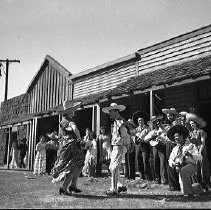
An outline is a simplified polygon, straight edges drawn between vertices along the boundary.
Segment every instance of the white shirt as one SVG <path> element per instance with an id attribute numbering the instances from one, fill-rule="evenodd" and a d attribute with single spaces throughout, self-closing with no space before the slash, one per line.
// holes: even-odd
<path id="1" fill-rule="evenodd" d="M 184 155 L 185 151 L 189 150 L 188 151 L 191 155 L 192 153 L 193 159 L 192 157 L 188 157 L 184 160 L 188 163 L 191 163 L 196 164 L 196 162 L 202 160 L 202 156 L 199 153 L 197 148 L 194 144 L 190 143 L 188 144 L 186 144 L 182 146 L 182 155 Z M 168 162 L 169 160 L 169 163 L 170 167 L 174 167 L 173 166 L 177 161 L 177 159 L 179 151 L 179 145 L 176 145 L 173 149 L 171 153 Z"/>

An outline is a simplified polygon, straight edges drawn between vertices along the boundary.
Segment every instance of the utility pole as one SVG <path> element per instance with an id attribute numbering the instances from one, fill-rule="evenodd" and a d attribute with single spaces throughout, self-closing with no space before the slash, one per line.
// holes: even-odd
<path id="1" fill-rule="evenodd" d="M 17 62 L 20 63 L 20 60 L 11 60 L 8 59 L 4 60 L 0 60 L 0 64 L 2 62 L 6 63 L 6 71 L 5 75 L 6 73 L 5 82 L 5 95 L 4 100 L 6 101 L 7 100 L 8 86 L 8 78 L 9 68 L 9 64 L 13 62 Z"/>

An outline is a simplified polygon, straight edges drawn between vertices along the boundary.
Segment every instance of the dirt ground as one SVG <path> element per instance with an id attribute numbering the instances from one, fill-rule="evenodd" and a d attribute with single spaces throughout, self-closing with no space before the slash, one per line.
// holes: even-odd
<path id="1" fill-rule="evenodd" d="M 83 177 L 79 178 L 78 187 L 84 191 L 79 194 L 71 196 L 58 195 L 58 189 L 60 185 L 51 184 L 52 176 L 34 176 L 30 171 L 22 171 L 0 170 L 0 209 L 13 208 L 19 208 L 23 209 L 32 208 L 48 208 L 46 209 L 55 208 L 75 208 L 79 209 L 84 208 L 117 208 L 115 209 L 150 208 L 204 208 L 211 209 L 211 192 L 208 193 L 200 197 L 189 199 L 182 196 L 180 192 L 170 192 L 167 185 L 162 186 L 157 184 L 137 180 L 133 181 L 125 180 L 124 181 L 128 188 L 127 194 L 123 194 L 113 197 L 109 197 L 104 194 L 104 191 L 108 190 L 110 186 L 110 177 L 92 178 L 87 178 Z"/>

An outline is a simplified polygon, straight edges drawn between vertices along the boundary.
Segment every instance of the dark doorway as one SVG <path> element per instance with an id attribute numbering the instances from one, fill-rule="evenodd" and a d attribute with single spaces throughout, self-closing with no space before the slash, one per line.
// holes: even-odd
<path id="1" fill-rule="evenodd" d="M 78 130 L 79 129 L 81 137 L 85 136 L 85 130 L 86 128 L 90 128 L 91 131 L 92 129 L 92 115 L 93 109 L 92 107 L 90 108 L 84 108 L 86 109 L 76 111 L 75 115 L 74 119 L 75 117 L 75 122 L 77 126 Z"/>
<path id="2" fill-rule="evenodd" d="M 57 115 L 53 116 L 43 118 L 39 118 L 38 121 L 38 126 L 37 137 L 38 137 L 36 141 L 37 144 L 38 142 L 38 140 L 41 135 L 44 135 L 46 138 L 46 134 L 48 133 L 52 133 L 53 131 L 57 131 L 58 133 L 59 125 L 59 116 Z"/>
<path id="3" fill-rule="evenodd" d="M 204 130 L 207 134 L 206 146 L 207 150 L 208 157 L 210 165 L 211 168 L 211 152 L 208 151 L 211 151 L 211 111 L 210 106 L 211 108 L 211 103 L 207 103 L 205 104 L 201 104 L 199 108 L 200 113 L 202 118 L 206 121 L 206 126 L 203 128 Z"/>

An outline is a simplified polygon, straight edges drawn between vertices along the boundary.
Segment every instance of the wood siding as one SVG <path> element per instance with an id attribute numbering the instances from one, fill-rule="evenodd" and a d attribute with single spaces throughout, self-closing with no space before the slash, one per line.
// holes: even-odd
<path id="1" fill-rule="evenodd" d="M 72 99 L 71 92 L 72 92 L 71 87 L 67 78 L 67 77 L 64 76 L 52 66 L 49 64 L 41 71 L 39 76 L 35 84 L 31 90 L 29 92 L 29 112 L 30 114 L 45 111 L 56 106 L 60 104 L 65 100 L 70 100 Z"/>
<path id="2" fill-rule="evenodd" d="M 105 71 L 102 72 L 91 76 L 88 76 L 82 79 L 77 80 L 74 84 L 73 98 L 75 99 L 76 98 L 86 96 L 90 94 L 92 94 L 104 91 L 111 89 L 115 87 L 119 84 L 126 81 L 127 79 L 136 75 L 136 67 L 134 62 L 131 63 L 114 69 L 113 69 Z"/>
<path id="3" fill-rule="evenodd" d="M 172 40 L 172 44 L 169 45 L 164 47 L 161 45 L 159 49 L 155 49 L 148 52 L 143 52 L 146 51 L 148 50 L 140 50 L 141 55 L 141 59 L 139 62 L 139 72 L 140 74 L 166 66 L 177 64 L 175 63 L 186 61 L 190 59 L 194 59 L 211 53 L 211 32 L 206 32 L 203 34 L 195 35 L 194 37 L 188 38 L 185 40 L 180 41 L 176 41 Z"/>

